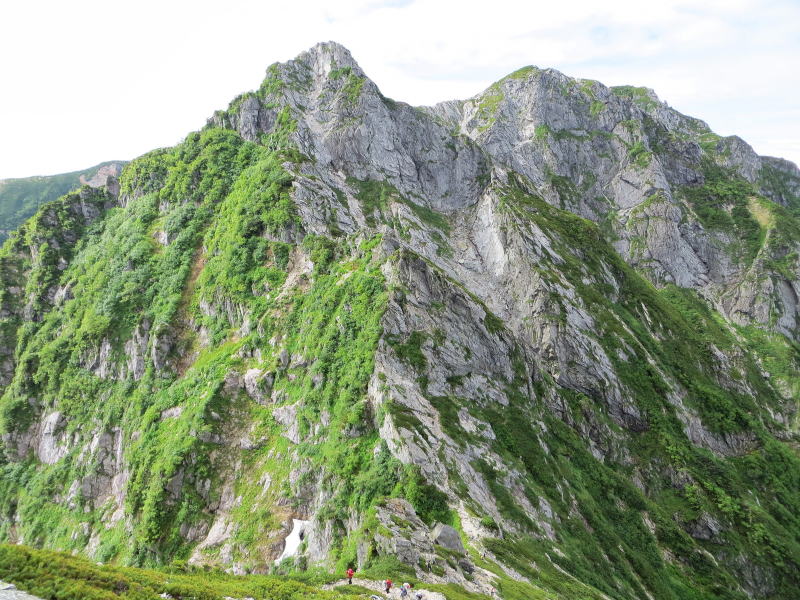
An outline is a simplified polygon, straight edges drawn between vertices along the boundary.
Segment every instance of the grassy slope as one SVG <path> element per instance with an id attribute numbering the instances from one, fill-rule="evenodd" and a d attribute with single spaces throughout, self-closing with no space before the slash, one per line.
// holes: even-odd
<path id="1" fill-rule="evenodd" d="M 178 600 L 220 600 L 224 597 L 251 597 L 260 600 L 331 600 L 342 597 L 340 593 L 323 591 L 311 585 L 277 576 L 255 576 L 241 577 L 226 575 L 219 571 L 150 570 L 116 566 L 98 565 L 85 559 L 67 554 L 8 545 L 0 545 L 0 579 L 14 583 L 20 589 L 49 600 L 160 600 L 166 594 Z M 367 594 L 355 594 L 353 598 L 367 598 Z"/>

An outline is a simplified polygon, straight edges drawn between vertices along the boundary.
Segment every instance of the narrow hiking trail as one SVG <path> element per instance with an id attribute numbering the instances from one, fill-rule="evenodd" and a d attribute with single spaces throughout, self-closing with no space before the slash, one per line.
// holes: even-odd
<path id="1" fill-rule="evenodd" d="M 394 582 L 394 586 L 387 596 L 384 592 L 384 587 L 383 582 L 353 577 L 353 585 L 357 585 L 373 591 L 381 598 L 388 598 L 398 600 L 401 598 L 400 593 L 400 586 L 404 582 L 400 581 Z M 414 594 L 420 591 L 423 595 L 423 600 L 447 600 L 445 595 L 438 592 L 429 591 L 423 588 L 413 588 L 408 597 L 408 600 L 415 600 Z M 322 589 L 329 590 L 344 585 L 348 585 L 348 579 L 342 579 L 328 584 L 323 585 Z"/>
<path id="2" fill-rule="evenodd" d="M 40 598 L 26 593 L 26 592 L 19 590 L 12 584 L 0 581 L 0 600 L 41 600 Z"/>

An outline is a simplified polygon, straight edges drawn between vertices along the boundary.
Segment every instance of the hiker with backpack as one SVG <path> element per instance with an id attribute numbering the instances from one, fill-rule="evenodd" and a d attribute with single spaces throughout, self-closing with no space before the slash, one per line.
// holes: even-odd
<path id="1" fill-rule="evenodd" d="M 350 567 L 349 567 L 346 572 L 346 577 L 348 580 L 348 584 L 352 585 L 352 579 L 354 575 L 354 570 Z"/>
<path id="2" fill-rule="evenodd" d="M 393 584 L 392 580 L 389 578 L 387 578 L 384 583 L 385 587 L 385 592 L 388 596 L 389 594 Z"/>

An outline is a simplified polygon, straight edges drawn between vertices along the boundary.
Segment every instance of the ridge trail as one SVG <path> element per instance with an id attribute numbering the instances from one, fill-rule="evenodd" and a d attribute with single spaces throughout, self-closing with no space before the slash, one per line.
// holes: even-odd
<path id="1" fill-rule="evenodd" d="M 353 585 L 357 585 L 377 592 L 380 597 L 385 598 L 400 598 L 400 591 L 399 587 L 403 582 L 396 582 L 389 595 L 385 595 L 383 582 L 353 577 Z M 427 590 L 423 588 L 418 588 L 414 587 L 412 591 L 409 600 L 413 600 L 413 593 L 418 592 L 422 592 L 424 600 L 447 600 L 446 596 L 440 593 Z M 330 590 L 343 585 L 348 585 L 348 579 L 341 579 L 336 581 L 322 586 L 322 590 Z"/>

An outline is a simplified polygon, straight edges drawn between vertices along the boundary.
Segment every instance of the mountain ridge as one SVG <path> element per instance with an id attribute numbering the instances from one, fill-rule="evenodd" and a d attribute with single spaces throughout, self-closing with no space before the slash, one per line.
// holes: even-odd
<path id="1" fill-rule="evenodd" d="M 224 565 L 238 573 L 259 572 L 278 556 L 295 519 L 309 520 L 302 552 L 277 568 L 341 567 L 408 569 L 422 580 L 505 597 L 789 598 L 798 583 L 797 404 L 800 363 L 797 342 L 798 245 L 796 168 L 764 158 L 657 102 L 648 92 L 577 82 L 552 70 L 521 69 L 471 99 L 419 109 L 384 97 L 342 46 L 326 43 L 270 69 L 259 90 L 241 95 L 175 148 L 156 150 L 131 162 L 109 189 L 82 189 L 42 208 L 1 250 L 3 475 L 0 532 L 5 539 L 83 552 L 97 559 L 154 565 L 176 559 Z M 456 527 L 468 547 L 463 555 L 432 535 L 436 521 Z"/>

